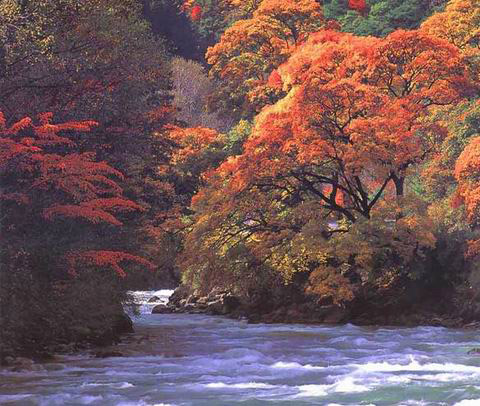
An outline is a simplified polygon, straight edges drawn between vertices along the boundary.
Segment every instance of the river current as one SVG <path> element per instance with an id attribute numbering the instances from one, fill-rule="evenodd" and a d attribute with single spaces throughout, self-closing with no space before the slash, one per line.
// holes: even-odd
<path id="1" fill-rule="evenodd" d="M 148 299 L 155 294 L 164 302 L 172 291 L 135 292 L 140 305 L 140 315 L 134 319 L 136 332 L 115 348 L 125 356 L 100 359 L 88 355 L 62 356 L 32 372 L 13 372 L 0 370 L 0 405 L 51 406 L 57 405 L 142 406 L 193 405 L 197 406 L 310 405 L 376 405 L 433 405 L 480 406 L 480 356 L 468 355 L 468 351 L 480 345 L 480 332 L 474 331 L 428 327 L 408 328 L 367 328 L 350 325 L 339 326 L 285 325 L 246 324 L 246 322 L 202 315 L 152 315 Z"/>

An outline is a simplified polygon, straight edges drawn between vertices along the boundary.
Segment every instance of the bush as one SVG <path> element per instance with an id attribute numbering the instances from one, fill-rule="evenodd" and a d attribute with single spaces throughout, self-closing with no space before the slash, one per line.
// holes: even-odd
<path id="1" fill-rule="evenodd" d="M 202 127 L 211 128 L 223 132 L 227 131 L 233 126 L 233 119 L 208 111 L 207 103 L 210 96 L 214 91 L 217 85 L 214 81 L 209 78 L 200 64 L 193 61 L 189 61 L 179 57 L 172 59 L 171 65 L 173 86 L 173 104 L 178 110 L 176 118 L 184 123 L 189 127 Z"/>
<path id="2" fill-rule="evenodd" d="M 21 355 L 36 358 L 42 358 L 48 356 L 62 344 L 74 344 L 79 347 L 87 343 L 107 345 L 118 339 L 119 332 L 118 325 L 123 315 L 122 302 L 128 301 L 127 294 L 120 279 L 112 273 L 100 273 L 96 270 L 85 270 L 76 277 L 65 275 L 64 280 L 53 281 L 32 267 L 32 258 L 25 254 L 19 254 L 8 264 L 3 263 L 0 278 L 0 362 L 7 356 Z"/>

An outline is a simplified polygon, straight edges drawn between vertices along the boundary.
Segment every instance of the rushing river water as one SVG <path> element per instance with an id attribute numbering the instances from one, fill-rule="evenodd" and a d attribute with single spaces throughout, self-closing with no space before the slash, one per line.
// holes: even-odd
<path id="1" fill-rule="evenodd" d="M 61 357 L 53 363 L 43 365 L 43 369 L 33 372 L 0 372 L 0 405 L 58 405 L 139 406 L 194 405 L 202 406 L 229 405 L 428 405 L 480 405 L 480 357 L 466 354 L 469 350 L 479 345 L 480 332 L 427 327 L 413 328 L 362 328 L 353 326 L 253 325 L 223 318 L 198 315 L 150 315 L 152 305 L 146 303 L 153 293 L 137 292 L 136 296 L 142 303 L 141 314 L 135 321 L 137 332 L 117 348 L 126 356 L 102 359 L 82 355 Z M 169 291 L 159 291 L 162 301 L 167 299 Z"/>

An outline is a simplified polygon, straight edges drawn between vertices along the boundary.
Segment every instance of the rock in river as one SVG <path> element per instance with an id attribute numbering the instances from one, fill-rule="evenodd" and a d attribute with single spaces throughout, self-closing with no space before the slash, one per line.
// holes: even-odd
<path id="1" fill-rule="evenodd" d="M 173 309 L 172 308 L 168 306 L 163 304 L 158 304 L 160 305 L 156 305 L 152 310 L 152 314 L 168 314 L 173 313 Z"/>

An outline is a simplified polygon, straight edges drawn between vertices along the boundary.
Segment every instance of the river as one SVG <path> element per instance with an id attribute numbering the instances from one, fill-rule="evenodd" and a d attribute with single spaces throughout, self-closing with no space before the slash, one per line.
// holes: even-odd
<path id="1" fill-rule="evenodd" d="M 480 344 L 480 332 L 430 327 L 406 328 L 368 328 L 352 326 L 264 325 L 201 315 L 150 315 L 152 304 L 146 303 L 154 292 L 137 292 L 141 313 L 135 320 L 136 332 L 116 348 L 126 356 L 101 359 L 86 355 L 62 356 L 33 372 L 14 372 L 0 371 L 0 405 L 51 406 L 57 405 L 142 406 L 192 405 L 198 406 L 309 405 L 455 405 L 459 406 L 480 405 L 480 356 L 467 355 L 468 351 Z M 169 291 L 156 292 L 162 302 L 168 298 Z"/>

